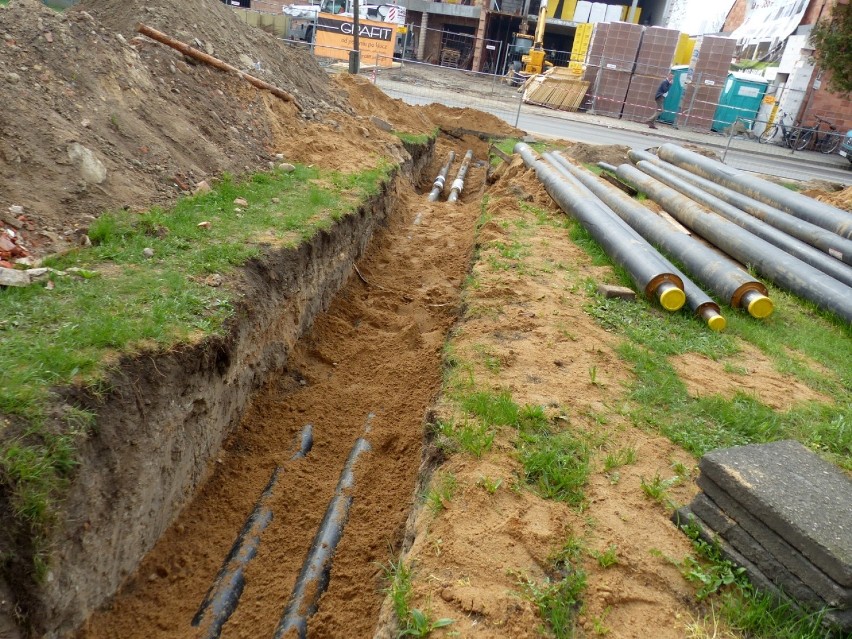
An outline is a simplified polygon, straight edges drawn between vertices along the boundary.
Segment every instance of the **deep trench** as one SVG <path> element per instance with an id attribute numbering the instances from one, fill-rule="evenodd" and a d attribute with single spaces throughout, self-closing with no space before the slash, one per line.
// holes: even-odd
<path id="1" fill-rule="evenodd" d="M 309 332 L 293 346 L 284 368 L 270 374 L 215 458 L 208 478 L 108 605 L 92 614 L 78 635 L 84 639 L 201 636 L 191 624 L 241 530 L 260 499 L 273 516 L 263 528 L 254 558 L 245 565 L 240 600 L 221 628 L 221 637 L 273 637 L 354 442 L 361 436 L 370 444 L 353 466 L 354 486 L 341 492 L 352 501 L 342 538 L 333 555 L 328 585 L 307 625 L 309 637 L 373 637 L 384 597 L 383 566 L 398 556 L 407 519 L 418 500 L 415 489 L 423 458 L 426 415 L 441 389 L 441 352 L 448 334 L 460 311 L 462 283 L 469 268 L 486 174 L 485 143 L 468 135 L 463 140 L 440 137 L 431 160 L 418 179 L 397 178 L 398 195 L 383 227 L 379 228 L 326 312 L 319 314 Z M 459 158 L 471 147 L 476 155 L 459 203 L 426 202 L 431 182 L 451 148 Z M 305 457 L 293 459 L 304 426 L 313 426 L 313 447 Z"/>

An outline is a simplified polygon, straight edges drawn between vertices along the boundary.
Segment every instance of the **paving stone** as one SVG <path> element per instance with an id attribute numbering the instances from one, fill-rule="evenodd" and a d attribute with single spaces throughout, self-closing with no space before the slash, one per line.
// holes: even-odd
<path id="1" fill-rule="evenodd" d="M 681 528 L 688 522 L 697 526 L 699 531 L 699 537 L 707 543 L 717 544 L 725 557 L 737 565 L 745 568 L 750 581 L 757 589 L 770 594 L 780 601 L 791 602 L 794 607 L 801 608 L 770 581 L 755 564 L 746 558 L 723 539 L 719 539 L 710 527 L 687 506 L 679 509 L 672 515 L 671 519 L 675 525 Z M 837 626 L 843 631 L 852 633 L 852 610 L 839 611 L 830 609 L 824 612 L 823 619 L 828 622 Z"/>
<path id="2" fill-rule="evenodd" d="M 11 286 L 22 287 L 29 286 L 31 282 L 29 274 L 25 271 L 0 267 L 0 286 Z"/>
<path id="3" fill-rule="evenodd" d="M 636 297 L 636 292 L 627 287 L 605 284 L 598 284 L 597 289 L 599 294 L 600 294 L 606 298 L 616 298 L 633 301 Z"/>
<path id="4" fill-rule="evenodd" d="M 710 499 L 704 494 L 698 494 L 690 505 L 692 512 L 701 519 L 735 549 L 757 566 L 766 577 L 797 601 L 808 604 L 817 609 L 826 605 L 839 606 L 839 602 L 829 602 L 816 593 L 783 565 L 753 537 L 728 516 Z"/>
<path id="5" fill-rule="evenodd" d="M 710 500 L 788 570 L 830 604 L 845 607 L 852 605 L 852 589 L 846 588 L 838 584 L 800 552 L 782 539 L 779 535 L 755 518 L 705 475 L 701 475 L 696 482 Z M 706 513 L 698 505 L 696 514 L 703 517 Z"/>
<path id="6" fill-rule="evenodd" d="M 752 445 L 717 450 L 704 455 L 699 465 L 701 472 L 757 519 L 776 532 L 782 538 L 797 549 L 842 586 L 852 586 L 852 481 L 837 468 L 823 460 L 797 442 L 788 440 L 766 444 Z"/>

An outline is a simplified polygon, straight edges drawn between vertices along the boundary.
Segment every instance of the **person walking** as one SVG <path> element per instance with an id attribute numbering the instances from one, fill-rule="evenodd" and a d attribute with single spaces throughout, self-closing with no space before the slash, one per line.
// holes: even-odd
<path id="1" fill-rule="evenodd" d="M 666 97 L 672 85 L 674 77 L 670 71 L 659 85 L 655 94 L 656 109 L 654 114 L 648 121 L 649 128 L 653 129 L 657 128 L 655 123 L 659 116 L 663 111 L 663 105 Z"/>

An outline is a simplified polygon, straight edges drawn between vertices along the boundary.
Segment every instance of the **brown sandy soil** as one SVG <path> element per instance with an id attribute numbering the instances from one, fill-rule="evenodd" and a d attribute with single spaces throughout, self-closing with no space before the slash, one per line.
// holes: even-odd
<path id="1" fill-rule="evenodd" d="M 208 483 L 145 560 L 109 610 L 94 615 L 82 637 L 192 637 L 190 622 L 239 530 L 277 463 L 285 466 L 271 502 L 275 516 L 246 575 L 247 584 L 239 607 L 225 628 L 222 637 L 272 636 L 313 536 L 336 485 L 344 461 L 357 436 L 365 436 L 373 449 L 357 463 L 354 503 L 342 542 L 335 556 L 332 582 L 309 626 L 312 637 L 370 636 L 383 598 L 379 564 L 392 558 L 411 506 L 423 435 L 423 415 L 440 388 L 440 352 L 459 303 L 459 290 L 467 268 L 485 172 L 478 164 L 468 172 L 468 189 L 460 206 L 428 202 L 403 183 L 389 227 L 375 238 L 368 255 L 358 266 L 366 282 L 354 273 L 327 313 L 320 317 L 308 337 L 299 343 L 284 375 L 270 383 L 254 400 L 237 433 L 229 440 Z M 315 445 L 306 459 L 288 463 L 298 433 L 306 422 L 314 425 Z M 471 146 L 484 159 L 487 145 L 473 138 L 454 147 L 458 154 Z M 435 157 L 443 157 L 450 147 L 442 142 Z M 364 431 L 369 412 L 375 414 L 368 433 Z"/>
<path id="2" fill-rule="evenodd" d="M 455 495 L 437 516 L 424 507 L 416 518 L 416 538 L 407 559 L 415 570 L 416 607 L 429 610 L 432 617 L 456 620 L 448 629 L 463 637 L 535 637 L 541 623 L 519 584 L 526 578 L 541 583 L 548 575 L 548 558 L 571 537 L 581 540 L 586 549 L 582 563 L 590 578 L 578 624 L 592 637 L 595 629 L 607 629 L 609 637 L 683 637 L 693 604 L 693 590 L 667 558 L 680 559 L 692 549 L 687 539 L 671 524 L 664 508 L 648 499 L 639 486 L 642 478 L 673 477 L 673 461 L 692 467 L 696 461 L 665 439 L 633 428 L 619 415 L 628 374 L 612 349 L 618 342 L 583 312 L 585 279 L 608 280 L 610 270 L 590 265 L 588 257 L 573 244 L 562 227 L 538 223 L 535 214 L 518 206 L 518 189 L 552 220 L 560 217 L 533 177 L 515 164 L 490 191 L 490 219 L 479 234 L 480 256 L 473 270 L 478 284 L 466 290 L 467 315 L 454 331 L 452 342 L 457 359 L 470 364 L 477 389 L 510 390 L 517 404 L 545 405 L 554 422 L 589 440 L 595 445 L 594 470 L 586 490 L 587 503 L 581 511 L 537 496 L 519 485 L 520 465 L 514 454 L 513 433 L 504 428 L 481 460 L 458 453 L 436 471 L 436 478 L 453 475 L 459 484 Z M 530 251 L 512 268 L 493 268 L 500 258 L 498 242 L 509 244 L 514 237 Z M 629 446 L 636 448 L 636 462 L 607 474 L 602 471 L 605 455 Z M 603 570 L 589 553 L 605 551 L 611 543 L 617 547 L 618 564 Z M 688 480 L 671 489 L 671 498 L 684 504 L 696 490 Z M 437 410 L 444 419 L 457 413 L 454 404 L 445 397 Z M 492 496 L 483 484 L 501 482 Z"/>
<path id="3" fill-rule="evenodd" d="M 852 186 L 834 192 L 830 192 L 824 189 L 809 189 L 802 192 L 803 194 L 829 204 L 846 211 L 852 212 Z"/>
<path id="4" fill-rule="evenodd" d="M 742 351 L 733 357 L 715 361 L 695 353 L 689 353 L 670 360 L 691 396 L 696 397 L 715 395 L 731 398 L 738 392 L 758 396 L 761 402 L 777 410 L 787 410 L 798 403 L 813 401 L 831 404 L 833 399 L 815 391 L 793 377 L 779 373 L 770 359 L 755 347 L 744 344 Z"/>

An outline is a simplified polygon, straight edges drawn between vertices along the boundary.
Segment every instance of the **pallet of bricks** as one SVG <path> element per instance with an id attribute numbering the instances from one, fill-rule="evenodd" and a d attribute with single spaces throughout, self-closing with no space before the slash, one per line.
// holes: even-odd
<path id="1" fill-rule="evenodd" d="M 643 34 L 643 26 L 624 22 L 611 22 L 596 25 L 591 44 L 586 71 L 583 78 L 590 86 L 584 105 L 586 109 L 598 114 L 616 117 L 621 115 Z"/>
<path id="2" fill-rule="evenodd" d="M 645 122 L 649 121 L 656 113 L 655 93 L 658 87 L 670 70 L 680 37 L 680 31 L 659 27 L 650 27 L 644 31 L 635 64 L 634 72 L 631 77 L 622 114 L 623 119 Z"/>
<path id="3" fill-rule="evenodd" d="M 676 121 L 680 126 L 699 130 L 710 130 L 724 85 L 727 79 L 732 59 L 735 53 L 736 40 L 718 36 L 704 36 L 700 46 L 695 64 L 692 70 L 692 81 L 686 85 L 680 107 L 681 114 Z"/>

